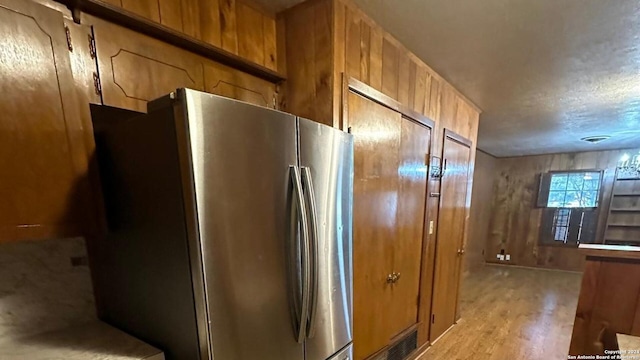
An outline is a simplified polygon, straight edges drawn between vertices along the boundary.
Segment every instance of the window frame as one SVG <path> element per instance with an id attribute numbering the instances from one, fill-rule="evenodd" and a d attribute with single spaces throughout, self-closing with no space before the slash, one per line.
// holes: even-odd
<path id="1" fill-rule="evenodd" d="M 577 170 L 556 170 L 548 171 L 545 173 L 541 173 L 541 175 L 550 174 L 550 181 L 554 174 L 564 174 L 587 173 L 599 173 L 599 186 L 597 190 L 597 201 L 595 207 L 563 207 L 541 206 L 537 207 L 545 208 L 560 209 L 564 208 L 571 209 L 596 209 L 601 207 L 603 199 L 603 186 L 604 176 L 605 170 L 601 169 L 581 169 Z M 551 192 L 550 187 L 547 191 L 547 205 Z M 540 189 L 538 189 L 538 197 L 540 193 Z M 538 184 L 540 188 L 543 184 Z"/>
<path id="2" fill-rule="evenodd" d="M 589 209 L 595 212 L 595 226 L 594 230 L 595 234 L 595 240 L 597 240 L 599 223 L 599 215 L 603 205 L 604 193 L 605 170 L 601 169 L 579 169 L 575 170 L 555 170 L 544 172 L 540 174 L 541 178 L 547 173 L 549 176 L 549 187 L 547 190 L 547 195 L 546 204 L 548 204 L 551 190 L 550 185 L 551 178 L 555 174 L 595 173 L 599 173 L 599 183 L 596 206 L 594 207 L 561 207 L 539 206 L 539 199 L 536 199 L 537 206 L 540 210 L 540 215 L 541 217 L 539 225 L 538 246 L 547 247 L 562 247 L 577 248 L 579 243 L 575 242 L 567 242 L 555 241 L 551 242 L 544 239 L 543 231 L 545 231 L 543 222 L 544 212 L 555 212 L 562 209 L 567 209 L 573 211 L 584 211 Z M 539 182 L 538 196 L 539 198 L 541 192 L 542 182 Z M 571 228 L 572 227 L 568 226 L 567 231 Z M 553 229 L 553 221 L 551 225 Z"/>

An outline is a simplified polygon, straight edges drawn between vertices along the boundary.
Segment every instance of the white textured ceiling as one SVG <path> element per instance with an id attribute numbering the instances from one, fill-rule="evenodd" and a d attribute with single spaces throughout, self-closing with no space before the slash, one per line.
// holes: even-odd
<path id="1" fill-rule="evenodd" d="M 576 151 L 640 147 L 640 1 L 636 0 L 353 0 L 367 13 L 482 109 L 478 146 L 483 150 L 497 156 L 509 156 Z M 302 1 L 296 0 L 257 0 L 276 11 Z M 611 134 L 612 139 L 596 144 L 582 142 L 580 137 Z"/>

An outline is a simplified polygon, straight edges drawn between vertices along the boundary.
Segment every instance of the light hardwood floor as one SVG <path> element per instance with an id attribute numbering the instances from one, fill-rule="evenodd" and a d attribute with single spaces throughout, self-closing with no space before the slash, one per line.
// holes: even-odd
<path id="1" fill-rule="evenodd" d="M 496 265 L 487 265 L 473 271 L 463 279 L 461 294 L 461 320 L 430 347 L 418 360 L 558 360 L 567 358 L 582 274 L 561 271 L 530 269 Z"/>

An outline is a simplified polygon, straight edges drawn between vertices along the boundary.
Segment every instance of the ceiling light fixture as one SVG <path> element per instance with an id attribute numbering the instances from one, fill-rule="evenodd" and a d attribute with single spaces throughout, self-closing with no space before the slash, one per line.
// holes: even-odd
<path id="1" fill-rule="evenodd" d="M 593 144 L 601 142 L 609 139 L 612 136 L 606 135 L 600 135 L 598 136 L 590 136 L 582 138 L 580 139 L 583 141 L 585 141 Z"/>
<path id="2" fill-rule="evenodd" d="M 638 154 L 633 156 L 626 153 L 622 155 L 618 163 L 617 169 L 617 178 L 626 178 L 624 179 L 633 178 L 640 178 L 640 151 Z"/>

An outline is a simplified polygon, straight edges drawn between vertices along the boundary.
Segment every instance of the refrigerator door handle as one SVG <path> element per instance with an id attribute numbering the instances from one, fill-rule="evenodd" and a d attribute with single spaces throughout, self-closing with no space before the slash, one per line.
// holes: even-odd
<path id="1" fill-rule="evenodd" d="M 316 204 L 315 191 L 312 180 L 311 171 L 309 167 L 302 167 L 302 180 L 304 192 L 309 207 L 310 243 L 311 262 L 310 266 L 311 284 L 310 289 L 311 293 L 310 304 L 310 310 L 308 318 L 307 331 L 307 337 L 312 338 L 315 333 L 316 321 L 317 317 L 319 282 L 319 247 L 318 230 L 317 208 Z"/>
<path id="2" fill-rule="evenodd" d="M 309 228 L 307 211 L 305 204 L 301 176 L 298 166 L 290 166 L 291 178 L 293 185 L 295 208 L 297 211 L 297 219 L 291 219 L 301 224 L 301 255 L 300 259 L 301 263 L 301 279 L 300 284 L 302 288 L 301 304 L 297 303 L 298 295 L 298 281 L 292 281 L 291 288 L 294 301 L 293 318 L 295 335 L 297 343 L 303 343 L 306 335 L 306 326 L 309 312 L 310 272 L 311 272 L 309 258 L 310 247 L 309 246 Z M 296 233 L 299 228 L 297 225 L 293 227 L 294 231 L 292 235 L 291 247 L 295 247 Z M 291 249 L 292 253 L 296 253 L 296 249 Z M 291 262 L 296 258 L 292 257 Z"/>

